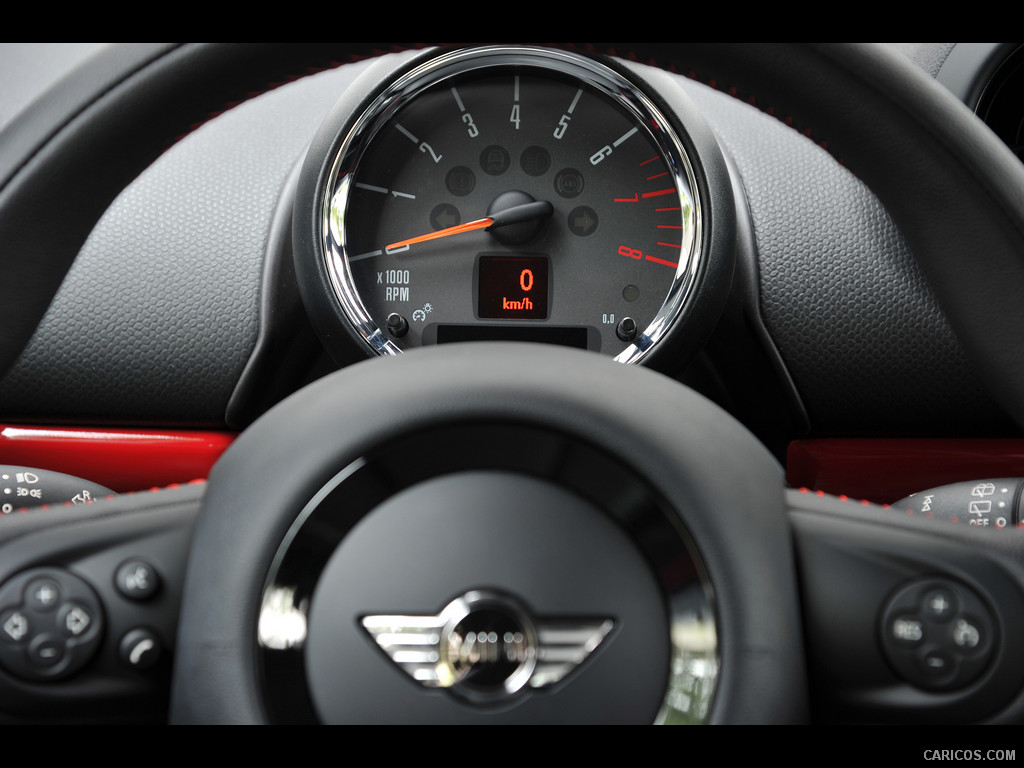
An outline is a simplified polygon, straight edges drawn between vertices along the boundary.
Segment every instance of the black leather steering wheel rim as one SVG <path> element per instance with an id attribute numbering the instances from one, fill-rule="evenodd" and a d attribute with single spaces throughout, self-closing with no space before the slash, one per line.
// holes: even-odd
<path id="1" fill-rule="evenodd" d="M 594 354 L 537 345 L 480 343 L 419 350 L 397 358 L 367 360 L 314 383 L 270 411 L 241 436 L 214 469 L 195 534 L 179 627 L 172 714 L 176 722 L 267 722 L 255 629 L 260 609 L 260 589 L 296 516 L 332 477 L 386 442 L 456 424 L 507 423 L 538 426 L 597 447 L 642 475 L 672 504 L 700 554 L 713 590 L 721 673 L 707 722 L 799 722 L 807 717 L 806 690 L 791 537 L 783 507 L 781 468 L 767 450 L 729 415 L 700 396 L 653 371 L 614 363 Z M 365 394 L 393 390 L 398 382 L 411 382 L 393 397 L 382 400 Z M 466 572 L 465 590 L 497 585 L 476 583 L 481 574 Z M 373 696 L 373 691 L 354 691 L 352 697 Z M 461 557 L 456 544 L 450 557 Z"/>

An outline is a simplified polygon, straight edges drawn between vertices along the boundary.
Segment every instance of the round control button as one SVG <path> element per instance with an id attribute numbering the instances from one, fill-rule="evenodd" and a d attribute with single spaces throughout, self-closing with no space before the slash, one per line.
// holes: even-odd
<path id="1" fill-rule="evenodd" d="M 58 615 L 58 625 L 63 634 L 69 637 L 78 637 L 86 633 L 94 622 L 91 612 L 85 607 L 79 604 L 69 603 L 62 606 Z"/>
<path id="2" fill-rule="evenodd" d="M 982 630 L 977 623 L 968 618 L 958 618 L 954 623 L 952 630 L 952 640 L 954 645 L 965 652 L 971 652 L 982 647 L 984 638 L 983 637 Z"/>
<path id="3" fill-rule="evenodd" d="M 151 630 L 144 628 L 138 628 L 130 631 L 123 637 L 119 645 L 119 659 L 128 667 L 141 670 L 148 669 L 155 665 L 161 656 L 162 646 L 158 637 Z"/>
<path id="4" fill-rule="evenodd" d="M 58 583 L 52 579 L 45 578 L 32 581 L 27 587 L 25 599 L 29 606 L 35 610 L 43 612 L 55 609 L 61 598 L 61 592 Z"/>
<path id="5" fill-rule="evenodd" d="M 10 643 L 21 644 L 26 641 L 26 639 L 30 633 L 30 626 L 28 618 L 21 610 L 6 610 L 0 616 L 0 638 Z"/>
<path id="6" fill-rule="evenodd" d="M 932 650 L 923 654 L 921 658 L 921 667 L 924 673 L 930 677 L 937 680 L 950 676 L 954 670 L 954 664 L 952 659 L 949 654 L 939 651 Z"/>
<path id="7" fill-rule="evenodd" d="M 115 584 L 118 590 L 124 597 L 134 600 L 145 600 L 154 596 L 160 587 L 160 578 L 155 568 L 146 561 L 139 559 L 132 559 L 119 566 L 115 576 Z"/>
<path id="8" fill-rule="evenodd" d="M 889 634 L 894 641 L 900 644 L 912 647 L 918 645 L 923 640 L 924 634 L 924 627 L 922 622 L 918 618 L 910 616 L 899 616 L 894 619 L 890 625 Z"/>
<path id="9" fill-rule="evenodd" d="M 929 591 L 925 596 L 923 603 L 923 610 L 927 616 L 937 621 L 942 621 L 949 620 L 954 614 L 956 610 L 955 598 L 950 590 L 940 588 Z"/>
<path id="10" fill-rule="evenodd" d="M 27 657 L 34 666 L 42 668 L 50 668 L 55 666 L 64 658 L 66 649 L 64 642 L 60 637 L 49 633 L 43 633 L 35 636 L 29 644 Z"/>

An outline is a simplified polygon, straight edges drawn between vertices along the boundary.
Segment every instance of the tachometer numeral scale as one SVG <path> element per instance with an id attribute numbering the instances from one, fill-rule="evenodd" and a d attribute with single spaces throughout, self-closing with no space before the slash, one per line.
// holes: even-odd
<path id="1" fill-rule="evenodd" d="M 340 251 L 338 285 L 350 285 L 352 294 L 341 302 L 358 305 L 375 327 L 377 352 L 390 353 L 426 344 L 478 339 L 511 339 L 563 343 L 630 359 L 641 355 L 680 309 L 669 302 L 696 259 L 694 193 L 677 143 L 665 140 L 664 119 L 621 99 L 622 86 L 604 86 L 605 68 L 587 60 L 553 61 L 528 49 L 518 53 L 454 55 L 412 73 L 398 85 L 404 98 L 389 100 L 367 117 L 360 145 L 343 150 L 330 199 L 327 252 Z"/>

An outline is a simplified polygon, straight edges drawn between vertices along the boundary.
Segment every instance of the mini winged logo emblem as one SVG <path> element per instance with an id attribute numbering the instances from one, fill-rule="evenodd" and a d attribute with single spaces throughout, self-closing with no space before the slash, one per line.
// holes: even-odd
<path id="1" fill-rule="evenodd" d="M 532 617 L 515 598 L 498 592 L 475 590 L 453 600 L 438 615 L 370 615 L 363 618 L 361 624 L 388 657 L 414 680 L 428 688 L 444 688 L 473 701 L 494 701 L 509 697 L 526 688 L 540 689 L 560 681 L 579 666 L 608 636 L 615 624 L 611 618 L 552 619 Z"/>

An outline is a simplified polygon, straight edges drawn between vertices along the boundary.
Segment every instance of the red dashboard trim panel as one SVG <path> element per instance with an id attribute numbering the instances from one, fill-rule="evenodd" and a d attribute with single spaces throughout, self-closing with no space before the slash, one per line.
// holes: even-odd
<path id="1" fill-rule="evenodd" d="M 915 492 L 954 482 L 999 477 L 1024 477 L 1024 439 L 905 439 L 825 438 L 793 441 L 787 453 L 787 481 L 790 486 L 865 499 L 878 503 L 891 503 Z M 236 438 L 238 433 L 221 431 L 98 428 L 10 425 L 0 425 L 0 463 L 46 469 L 78 476 L 122 492 L 186 482 L 207 477 L 213 465 Z"/>
<path id="2" fill-rule="evenodd" d="M 904 439 L 834 438 L 801 440 L 790 443 L 787 456 L 787 482 L 792 486 L 868 499 L 877 503 L 893 503 L 913 493 L 956 482 L 991 478 L 1024 477 L 1024 439 Z"/>
<path id="3" fill-rule="evenodd" d="M 39 427 L 18 425 L 0 425 L 0 463 L 38 468 L 71 474 L 108 487 L 119 493 L 191 481 L 207 477 L 212 466 L 238 435 L 232 432 L 142 429 Z"/>

